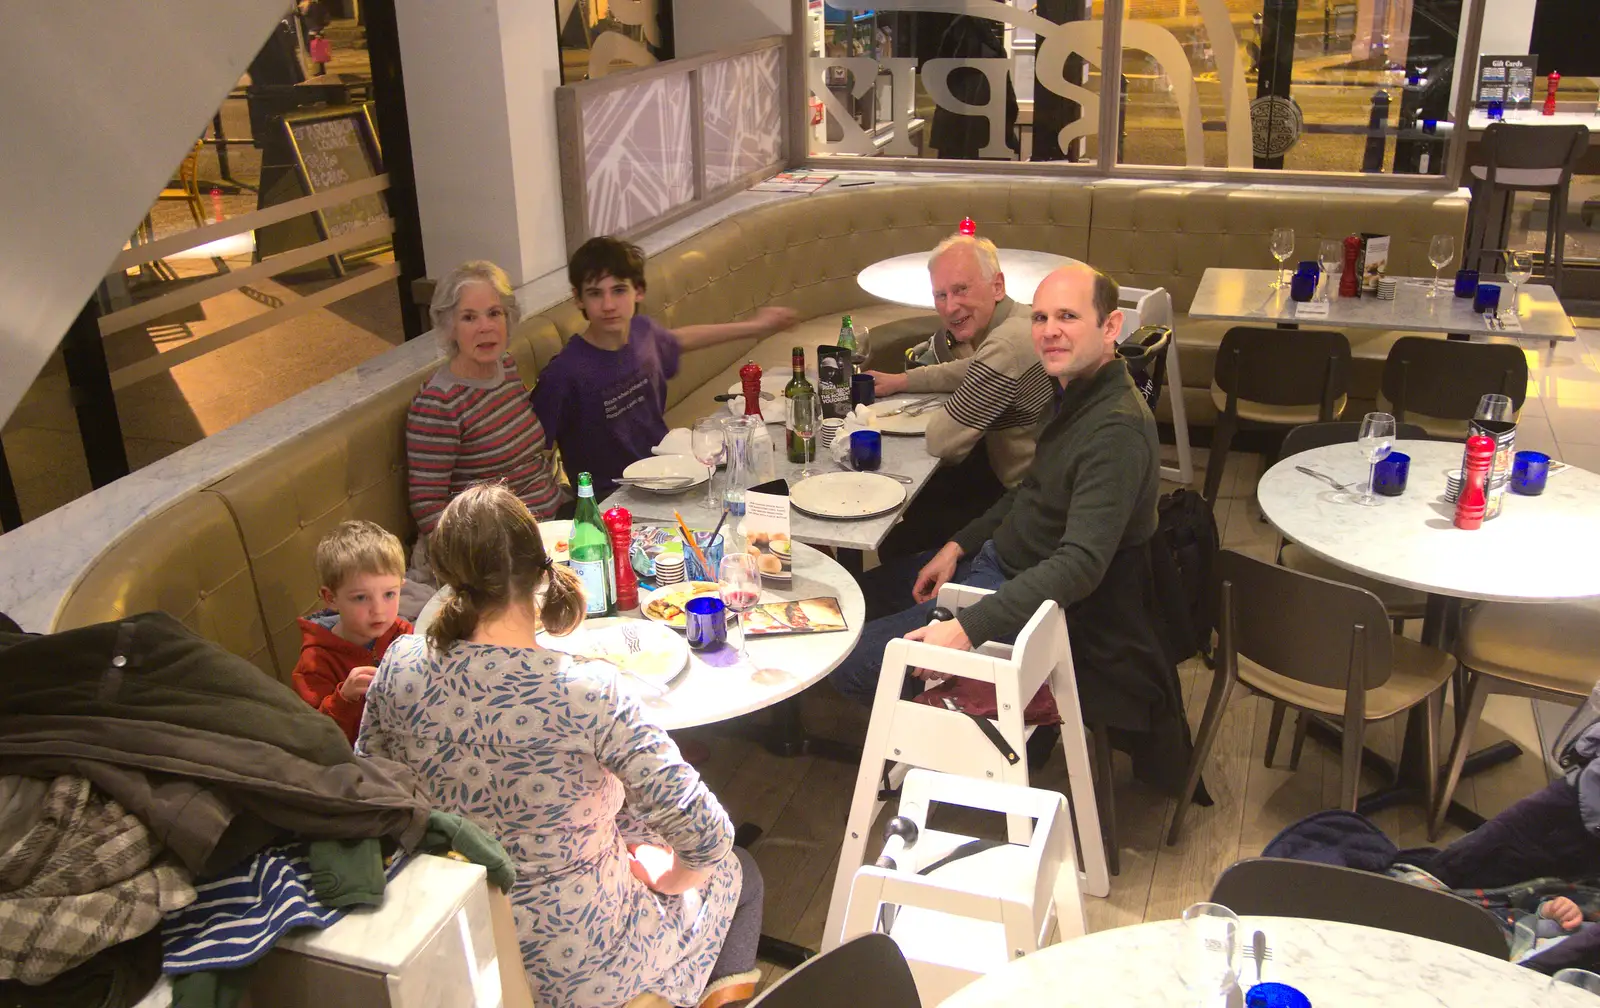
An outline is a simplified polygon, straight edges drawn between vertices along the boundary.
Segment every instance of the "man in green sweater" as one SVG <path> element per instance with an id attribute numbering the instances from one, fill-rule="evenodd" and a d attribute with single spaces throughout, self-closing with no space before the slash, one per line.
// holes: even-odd
<path id="1" fill-rule="evenodd" d="M 1156 425 L 1115 349 L 1122 321 L 1115 282 L 1084 264 L 1055 270 L 1037 289 L 1031 314 L 1033 348 L 1056 387 L 1055 402 L 1046 414 L 1034 459 L 1020 483 L 924 562 L 912 582 L 908 565 L 888 565 L 867 575 L 871 619 L 856 649 L 829 678 L 842 693 L 870 705 L 874 699 L 885 643 L 898 636 L 963 650 L 1014 637 L 1046 599 L 1058 602 L 1067 614 L 1085 721 L 1138 733 L 1179 729 L 1175 671 L 1161 648 L 1146 545 L 1157 529 L 1159 458 Z M 947 622 L 928 623 L 940 587 L 950 581 L 994 591 Z"/>

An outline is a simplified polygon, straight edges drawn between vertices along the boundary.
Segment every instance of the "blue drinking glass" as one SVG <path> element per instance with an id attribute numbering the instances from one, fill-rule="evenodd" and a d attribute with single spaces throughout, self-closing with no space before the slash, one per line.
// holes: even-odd
<path id="1" fill-rule="evenodd" d="M 704 569 L 692 550 L 684 549 L 685 571 L 688 581 L 714 582 L 717 580 L 719 567 L 724 554 L 724 536 L 720 534 L 713 540 L 709 531 L 694 531 L 693 534 L 703 553 L 709 566 L 709 570 Z"/>
<path id="2" fill-rule="evenodd" d="M 862 471 L 877 471 L 882 465 L 882 452 L 881 433 L 871 430 L 855 430 L 850 437 L 850 455 L 853 468 Z"/>
<path id="3" fill-rule="evenodd" d="M 1515 493 L 1526 496 L 1536 496 L 1543 493 L 1549 473 L 1550 457 L 1545 453 L 1529 450 L 1517 452 L 1514 457 L 1510 488 Z"/>
<path id="4" fill-rule="evenodd" d="M 697 651 L 712 649 L 723 645 L 727 638 L 727 608 L 719 596 L 703 595 L 689 599 L 684 605 L 686 622 L 686 636 L 689 647 Z"/>
<path id="5" fill-rule="evenodd" d="M 1318 277 L 1317 273 L 1298 272 L 1291 278 L 1290 287 L 1290 299 L 1296 302 L 1309 302 L 1314 296 L 1318 283 Z"/>
<path id="6" fill-rule="evenodd" d="M 1479 283 L 1475 292 L 1473 309 L 1476 314 L 1498 314 L 1500 295 L 1500 286 L 1496 284 Z"/>
<path id="7" fill-rule="evenodd" d="M 1461 269 L 1455 274 L 1454 296 L 1463 299 L 1471 298 L 1475 296 L 1479 280 L 1479 271 L 1471 269 Z"/>
<path id="8" fill-rule="evenodd" d="M 1373 478 L 1373 489 L 1375 493 L 1387 496 L 1398 496 L 1404 493 L 1407 483 L 1410 459 L 1405 453 L 1393 452 L 1376 463 Z"/>
<path id="9" fill-rule="evenodd" d="M 862 374 L 852 375 L 851 382 L 851 401 L 853 405 L 871 405 L 875 403 L 875 383 L 872 375 Z"/>

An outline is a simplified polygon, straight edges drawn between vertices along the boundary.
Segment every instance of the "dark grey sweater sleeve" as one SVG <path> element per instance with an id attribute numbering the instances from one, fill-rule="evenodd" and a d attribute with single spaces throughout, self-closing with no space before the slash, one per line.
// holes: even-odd
<path id="1" fill-rule="evenodd" d="M 1143 433 L 1123 424 L 1112 424 L 1092 433 L 1097 449 L 1082 461 L 1073 475 L 1066 526 L 1053 552 L 1042 561 L 1012 577 L 994 593 L 961 611 L 957 617 L 973 647 L 1021 629 L 1045 600 L 1053 599 L 1065 609 L 1089 595 L 1099 584 L 1118 549 L 1152 463 L 1149 443 Z"/>

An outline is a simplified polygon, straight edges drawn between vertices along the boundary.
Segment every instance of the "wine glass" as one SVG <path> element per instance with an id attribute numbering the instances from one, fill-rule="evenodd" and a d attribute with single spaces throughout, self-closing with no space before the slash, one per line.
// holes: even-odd
<path id="1" fill-rule="evenodd" d="M 1511 302 L 1513 314 L 1520 316 L 1520 308 L 1518 294 L 1520 286 L 1528 281 L 1532 274 L 1532 260 L 1531 253 L 1513 251 L 1508 258 L 1506 272 L 1507 279 L 1512 285 L 1513 289 Z"/>
<path id="2" fill-rule="evenodd" d="M 1331 301 L 1334 284 L 1333 276 L 1338 272 L 1342 272 L 1342 245 L 1338 240 L 1325 239 L 1320 242 L 1318 252 L 1318 261 L 1323 273 L 1324 282 L 1323 301 Z"/>
<path id="3" fill-rule="evenodd" d="M 697 461 L 708 467 L 707 492 L 705 506 L 714 511 L 720 509 L 720 502 L 713 489 L 716 466 L 723 454 L 725 447 L 725 435 L 721 420 L 718 416 L 698 419 L 692 429 L 691 440 L 692 452 Z"/>
<path id="4" fill-rule="evenodd" d="M 858 373 L 866 368 L 870 351 L 870 329 L 863 325 L 856 325 L 854 328 L 857 344 L 856 348 L 852 355 L 852 362 Z"/>
<path id="5" fill-rule="evenodd" d="M 1180 963 L 1180 975 L 1190 995 L 1190 1002 L 1204 1005 L 1221 1004 L 1220 996 L 1237 983 L 1239 973 L 1240 937 L 1241 923 L 1236 915 L 1226 907 L 1216 903 L 1202 902 L 1191 905 L 1182 914 L 1182 943 Z"/>
<path id="6" fill-rule="evenodd" d="M 792 432 L 804 445 L 804 466 L 798 474 L 798 479 L 805 479 L 819 474 L 810 464 L 815 460 L 815 439 L 820 421 L 819 399 L 815 391 L 810 389 L 803 389 L 791 398 L 792 418 Z"/>
<path id="7" fill-rule="evenodd" d="M 718 567 L 719 594 L 728 609 L 739 614 L 740 640 L 740 659 L 748 659 L 743 615 L 753 609 L 759 601 L 760 575 L 756 557 L 746 551 L 724 556 Z"/>
<path id="8" fill-rule="evenodd" d="M 1382 502 L 1373 492 L 1376 464 L 1391 453 L 1396 431 L 1396 422 L 1394 416 L 1387 413 L 1374 412 L 1364 415 L 1357 441 L 1369 465 L 1369 479 L 1363 493 L 1355 502 L 1364 506 L 1376 506 Z"/>
<path id="9" fill-rule="evenodd" d="M 1282 277 L 1284 267 L 1283 263 L 1292 257 L 1294 253 L 1295 238 L 1293 228 L 1276 228 L 1272 231 L 1270 248 L 1271 254 L 1278 264 L 1278 269 L 1275 278 L 1270 287 L 1275 289 L 1286 286 Z"/>
<path id="10" fill-rule="evenodd" d="M 1436 234 L 1431 238 L 1428 255 L 1430 263 L 1435 269 L 1435 276 L 1426 297 L 1434 298 L 1439 296 L 1439 271 L 1454 260 L 1454 243 L 1453 236 L 1448 234 Z"/>

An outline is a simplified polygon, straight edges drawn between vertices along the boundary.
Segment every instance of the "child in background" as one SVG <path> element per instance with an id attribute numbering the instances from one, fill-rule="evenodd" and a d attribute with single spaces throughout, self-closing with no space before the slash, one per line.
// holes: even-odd
<path id="1" fill-rule="evenodd" d="M 645 297 L 645 258 L 640 248 L 615 237 L 590 238 L 573 255 L 568 268 L 569 280 L 589 326 L 571 339 L 542 371 L 530 401 L 549 439 L 559 447 L 565 472 L 572 478 L 584 471 L 591 472 L 597 500 L 609 495 L 626 465 L 648 456 L 668 431 L 664 419 L 667 381 L 677 373 L 681 352 L 741 339 L 763 337 L 789 328 L 797 318 L 794 310 L 769 306 L 758 309 L 747 321 L 685 326 L 670 330 L 636 310 Z"/>
<path id="2" fill-rule="evenodd" d="M 330 608 L 299 620 L 302 633 L 302 651 L 293 675 L 294 689 L 312 706 L 334 718 L 352 744 L 359 733 L 367 690 L 384 653 L 396 637 L 414 632 L 411 624 L 397 615 L 405 573 L 405 556 L 399 539 L 371 521 L 345 521 L 318 542 L 316 558 L 321 598 Z"/>

